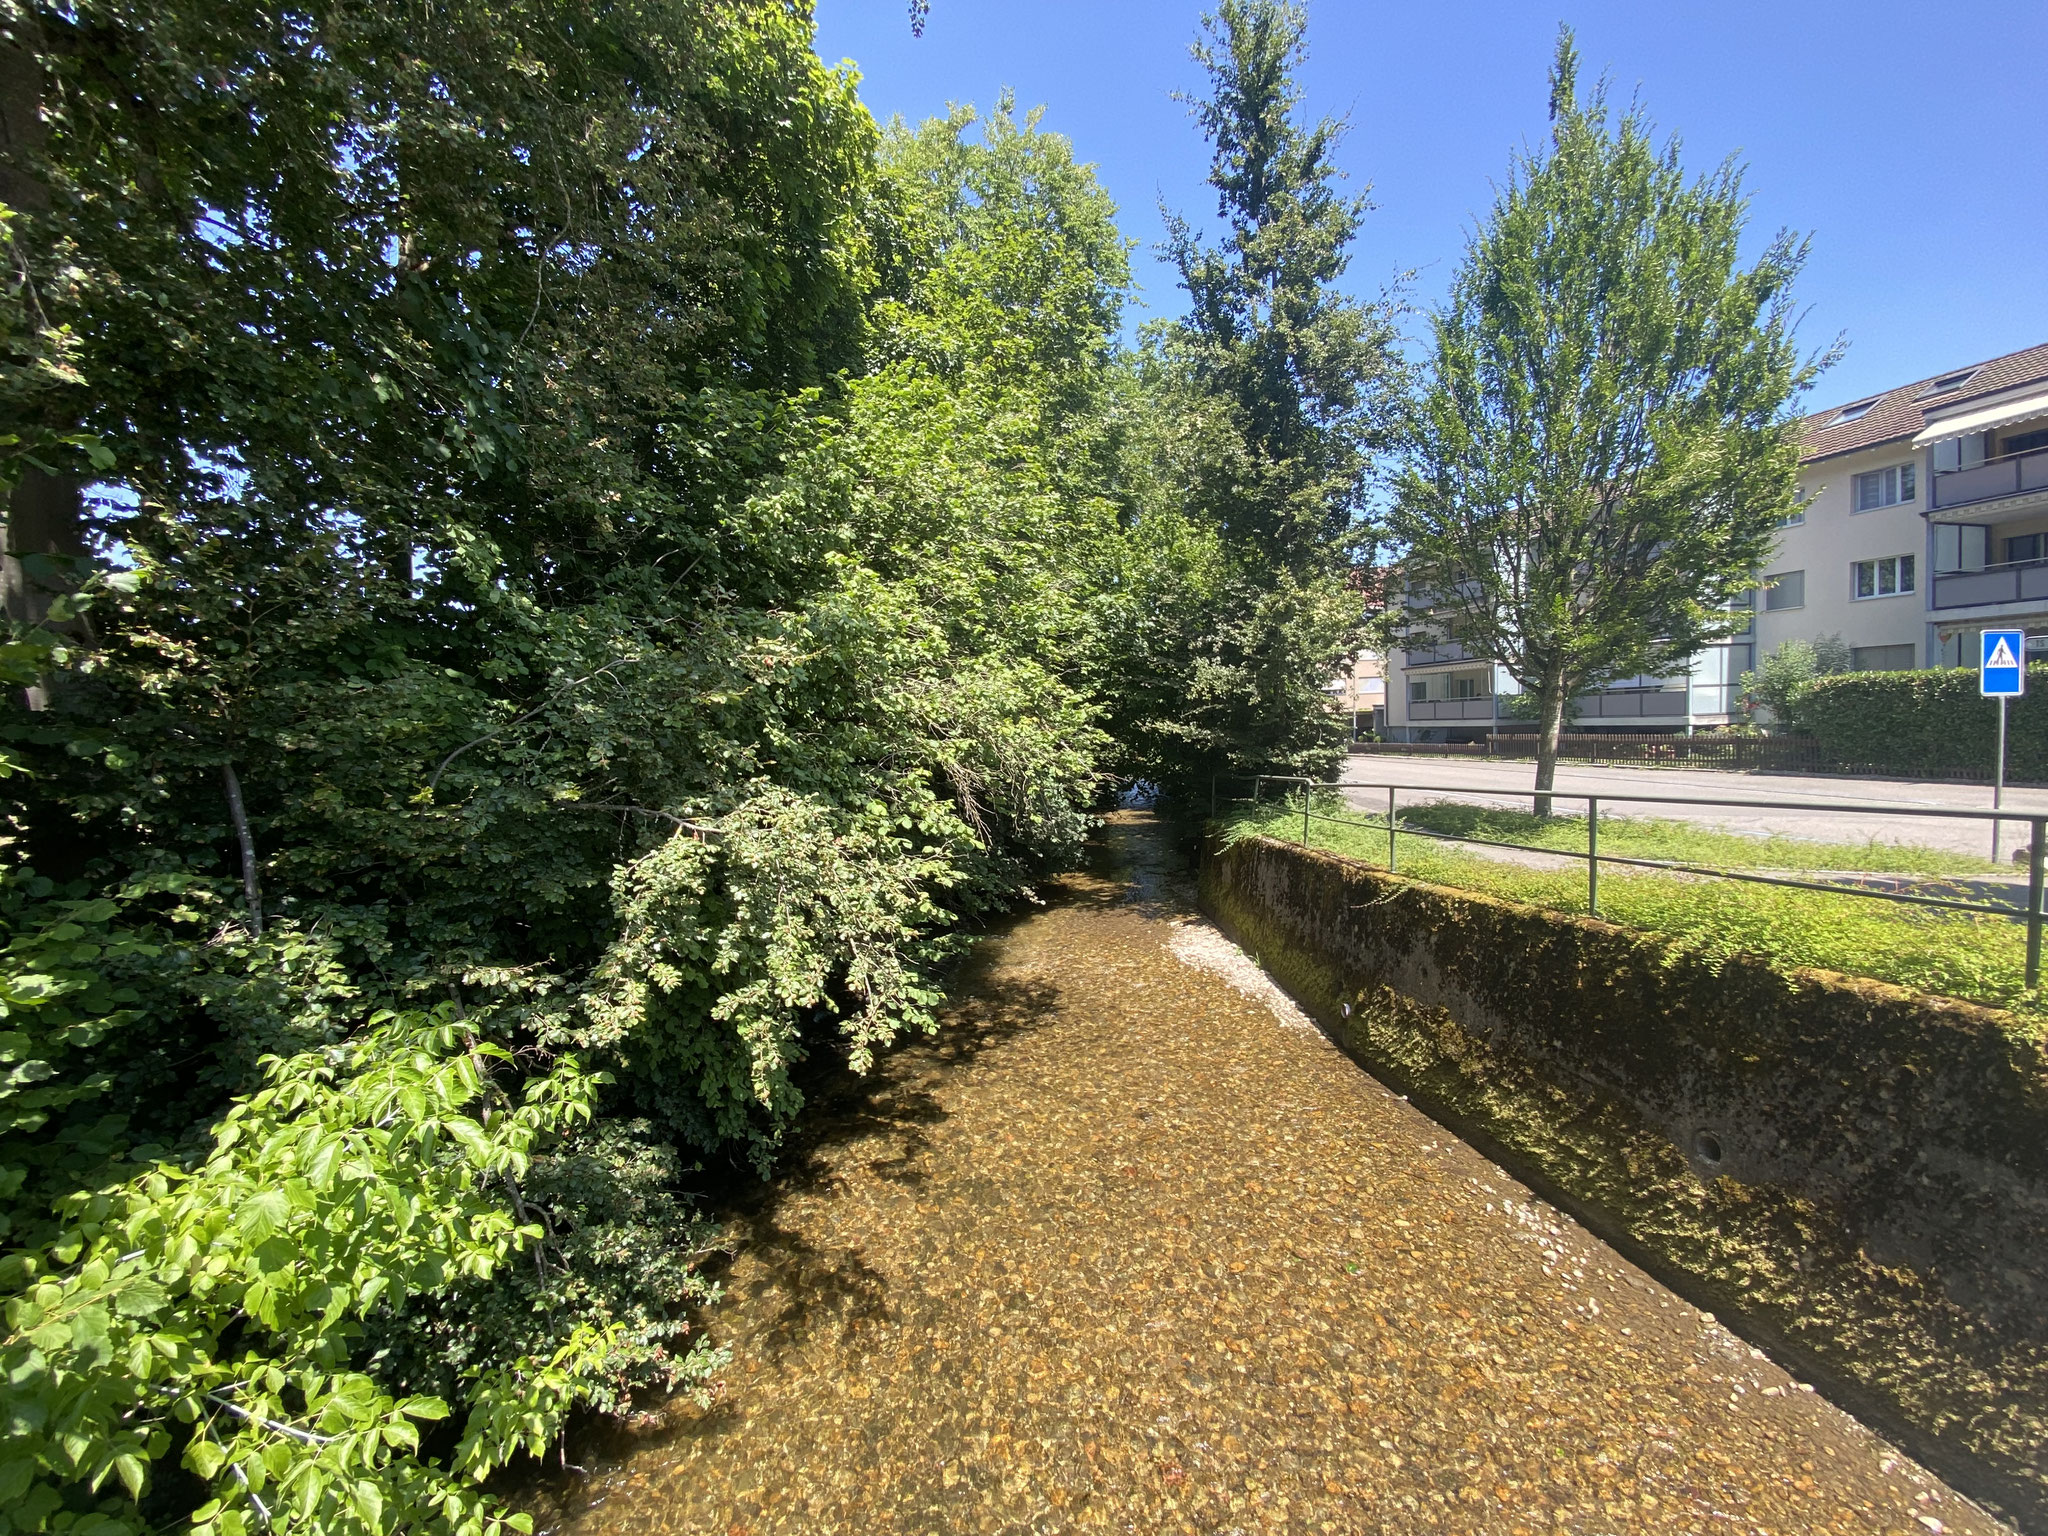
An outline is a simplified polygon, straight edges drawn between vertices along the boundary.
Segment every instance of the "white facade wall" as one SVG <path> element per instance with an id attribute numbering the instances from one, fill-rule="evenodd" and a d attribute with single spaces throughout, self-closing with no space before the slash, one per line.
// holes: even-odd
<path id="1" fill-rule="evenodd" d="M 1927 590 L 1931 577 L 1929 541 L 1923 516 L 1927 493 L 1926 459 L 1902 440 L 1807 464 L 1801 473 L 1802 520 L 1780 531 L 1777 551 L 1762 575 L 1781 580 L 1776 590 L 1757 593 L 1756 654 L 1761 657 L 1786 640 L 1838 636 L 1851 648 L 1859 667 L 1870 670 L 1905 670 L 1929 665 L 1925 646 Z M 1854 511 L 1855 484 L 1859 475 L 1911 469 L 1913 497 L 1861 512 Z M 1857 596 L 1860 564 L 1865 583 L 1895 589 L 1866 597 Z M 1911 587 L 1903 591 L 1898 561 L 1911 559 Z M 1869 563 L 1895 561 L 1889 581 Z M 1795 606 L 1788 577 L 1796 573 L 1800 600 Z"/>

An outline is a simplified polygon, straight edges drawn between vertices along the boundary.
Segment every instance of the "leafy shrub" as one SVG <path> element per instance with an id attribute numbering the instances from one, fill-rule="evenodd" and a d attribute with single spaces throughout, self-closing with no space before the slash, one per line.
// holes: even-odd
<path id="1" fill-rule="evenodd" d="M 1778 726 L 1798 728 L 1800 706 L 1820 678 L 1849 671 L 1851 663 L 1850 649 L 1839 635 L 1824 635 L 1810 641 L 1794 638 L 1782 642 L 1765 656 L 1756 670 L 1743 673 L 1740 680 L 1746 710 L 1753 714 L 1758 705 L 1769 708 Z"/>

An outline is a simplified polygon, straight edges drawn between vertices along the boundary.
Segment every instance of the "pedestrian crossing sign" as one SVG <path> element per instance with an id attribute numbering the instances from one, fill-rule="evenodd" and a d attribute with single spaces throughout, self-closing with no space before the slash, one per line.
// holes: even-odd
<path id="1" fill-rule="evenodd" d="M 1980 692 L 1987 697 L 2018 697 L 2024 693 L 2024 674 L 2025 634 L 2018 630 L 1992 630 L 1981 633 Z"/>

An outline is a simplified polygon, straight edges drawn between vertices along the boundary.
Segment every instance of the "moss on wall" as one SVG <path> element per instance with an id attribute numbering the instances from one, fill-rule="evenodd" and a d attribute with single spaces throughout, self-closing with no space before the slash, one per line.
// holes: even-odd
<path id="1" fill-rule="evenodd" d="M 1617 926 L 1404 880 L 1358 862 L 1265 839 L 1247 839 L 1204 860 L 1203 902 L 1361 1061 L 1739 1328 L 1771 1346 L 1975 1494 L 2048 1527 L 2048 1060 L 2040 1043 L 1999 1013 L 1865 980 L 1735 958 L 1717 964 Z"/>

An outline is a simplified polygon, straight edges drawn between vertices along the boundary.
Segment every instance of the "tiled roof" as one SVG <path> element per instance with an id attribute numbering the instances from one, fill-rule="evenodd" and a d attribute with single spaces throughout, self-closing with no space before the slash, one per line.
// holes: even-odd
<path id="1" fill-rule="evenodd" d="M 1844 403 L 1806 417 L 1801 424 L 1803 436 L 1802 458 L 1809 461 L 1912 436 L 1922 429 L 1927 406 L 1947 407 L 2013 387 L 2048 380 L 2048 343 L 2005 355 L 1970 367 L 1956 368 L 1873 396 L 1868 410 L 1850 421 L 1837 420 L 1843 411 L 1863 401 Z M 1959 388 L 1922 400 L 1922 391 L 1937 380 L 1966 372 L 1970 378 Z"/>

